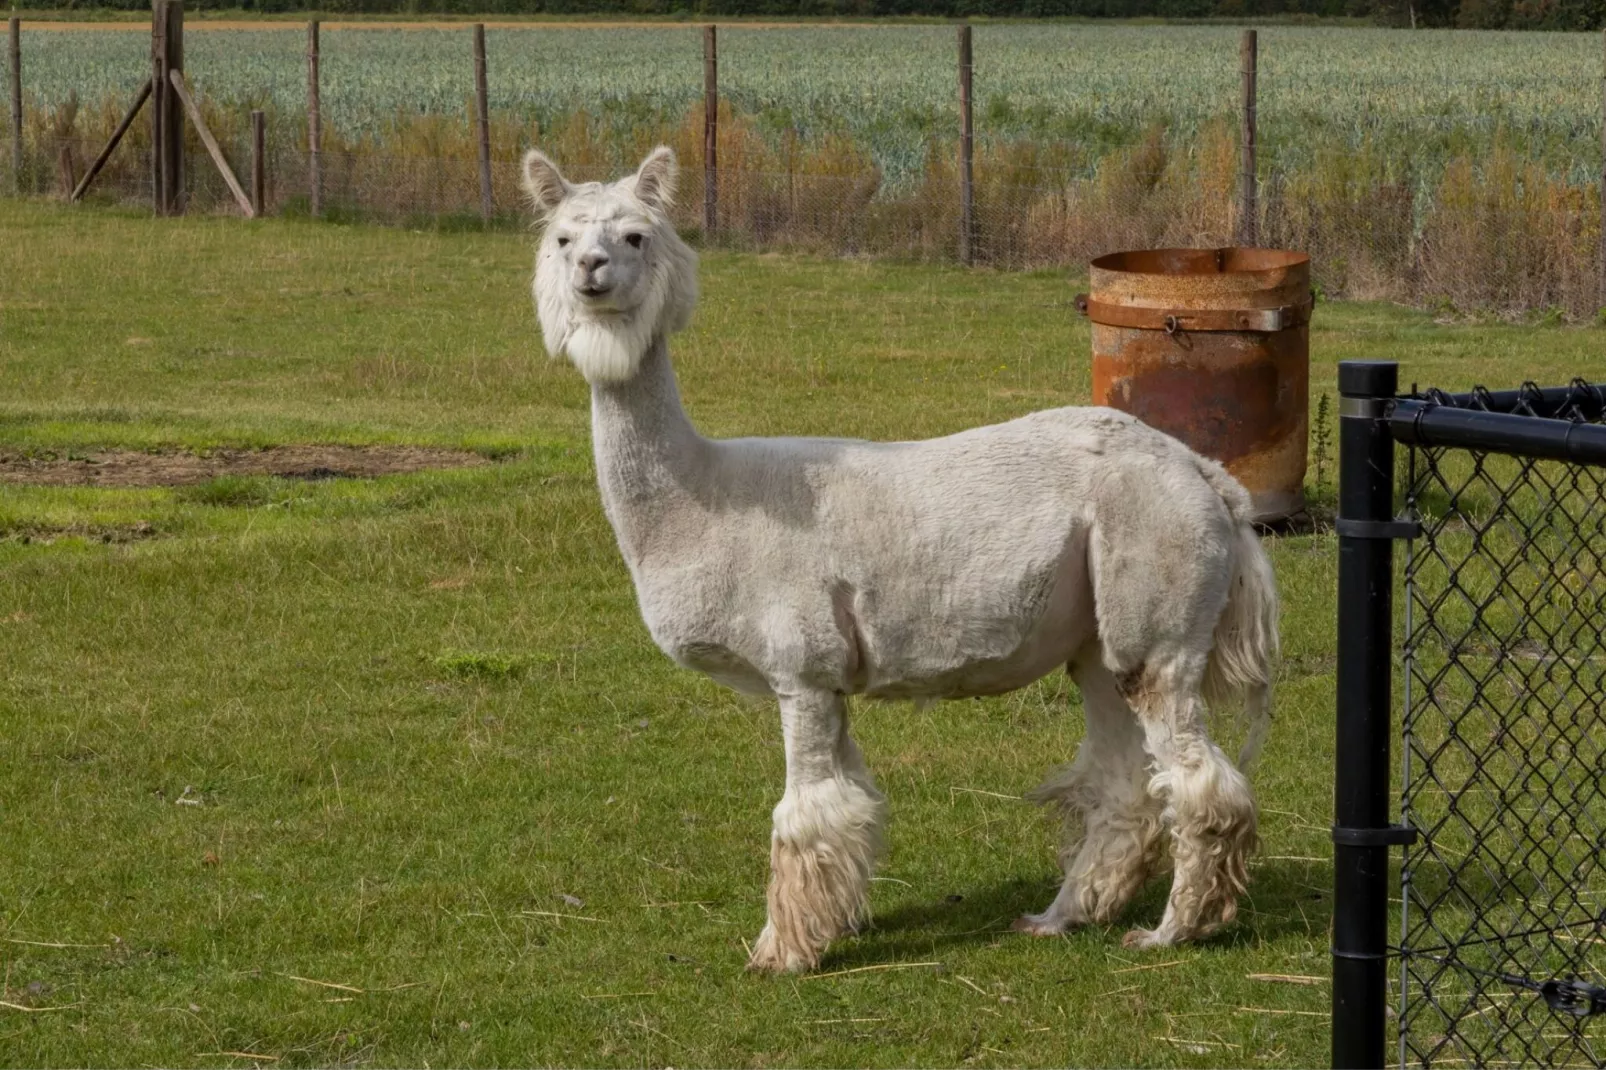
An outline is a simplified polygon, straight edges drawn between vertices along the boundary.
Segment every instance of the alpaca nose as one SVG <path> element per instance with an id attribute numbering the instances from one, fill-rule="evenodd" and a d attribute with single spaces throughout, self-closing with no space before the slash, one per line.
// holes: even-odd
<path id="1" fill-rule="evenodd" d="M 582 255 L 579 261 L 580 265 L 589 273 L 593 273 L 608 263 L 609 259 L 605 253 L 599 250 L 595 250 Z"/>

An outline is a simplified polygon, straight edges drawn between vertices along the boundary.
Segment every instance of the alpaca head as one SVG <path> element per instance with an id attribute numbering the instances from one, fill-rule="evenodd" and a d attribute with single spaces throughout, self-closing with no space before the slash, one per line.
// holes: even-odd
<path id="1" fill-rule="evenodd" d="M 537 256 L 533 293 L 546 346 L 551 356 L 567 355 L 591 383 L 623 382 L 634 376 L 646 351 L 653 341 L 688 325 L 697 299 L 697 255 L 680 240 L 668 218 L 678 168 L 673 151 L 661 146 L 648 155 L 635 174 L 612 183 L 569 183 L 550 159 L 534 149 L 523 157 L 523 185 L 546 225 Z"/>

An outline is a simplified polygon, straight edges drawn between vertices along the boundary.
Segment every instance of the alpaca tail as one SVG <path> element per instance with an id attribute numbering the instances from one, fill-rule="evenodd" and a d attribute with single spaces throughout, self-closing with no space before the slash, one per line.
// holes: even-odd
<path id="1" fill-rule="evenodd" d="M 1249 729 L 1237 765 L 1248 773 L 1269 734 L 1271 715 L 1271 688 L 1279 646 L 1278 627 L 1279 606 L 1274 572 L 1251 522 L 1252 510 L 1249 495 L 1239 483 L 1213 462 L 1204 461 L 1200 467 L 1205 477 L 1220 494 L 1237 526 L 1233 551 L 1233 573 L 1226 605 L 1218 622 L 1204 680 L 1205 697 L 1215 710 L 1234 700 L 1242 699 Z"/>

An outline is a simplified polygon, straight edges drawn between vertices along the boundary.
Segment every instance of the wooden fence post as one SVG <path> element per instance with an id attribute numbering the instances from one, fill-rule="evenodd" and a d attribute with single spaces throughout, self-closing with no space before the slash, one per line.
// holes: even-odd
<path id="1" fill-rule="evenodd" d="M 718 178 L 717 163 L 718 90 L 716 26 L 709 25 L 704 27 L 704 80 L 705 102 L 704 145 L 704 238 L 711 241 L 717 229 Z"/>
<path id="2" fill-rule="evenodd" d="M 20 17 L 13 16 L 8 19 L 8 52 L 11 132 L 12 150 L 12 168 L 15 191 L 21 193 L 23 161 L 20 30 Z"/>
<path id="3" fill-rule="evenodd" d="M 250 113 L 251 123 L 252 147 L 250 199 L 254 213 L 258 218 L 263 215 L 265 207 L 265 173 L 266 169 L 265 148 L 265 113 L 260 110 L 254 110 Z"/>
<path id="4" fill-rule="evenodd" d="M 162 60 L 165 19 L 161 0 L 152 0 L 152 17 L 151 61 L 152 65 L 151 129 L 152 201 L 154 213 L 159 216 L 165 214 L 162 179 L 162 163 L 163 127 L 167 109 L 168 90 Z"/>
<path id="5" fill-rule="evenodd" d="M 153 178 L 157 213 L 165 215 L 182 213 L 184 198 L 184 109 L 178 93 L 173 88 L 171 75 L 183 71 L 183 0 L 157 0 L 153 5 Z"/>
<path id="6" fill-rule="evenodd" d="M 70 142 L 66 140 L 61 140 L 58 145 L 57 173 L 59 189 L 64 200 L 71 201 L 78 181 Z"/>
<path id="7" fill-rule="evenodd" d="M 321 121 L 319 64 L 320 60 L 319 23 L 316 19 L 308 22 L 307 62 L 308 66 L 308 127 L 310 210 L 313 217 L 320 217 L 322 210 Z"/>
<path id="8" fill-rule="evenodd" d="M 972 27 L 967 23 L 958 28 L 960 108 L 961 116 L 960 151 L 960 226 L 958 255 L 961 264 L 969 266 L 974 262 L 975 229 L 974 210 L 973 164 Z"/>
<path id="9" fill-rule="evenodd" d="M 1258 54 L 1257 31 L 1250 29 L 1243 32 L 1240 51 L 1240 66 L 1242 82 L 1242 102 L 1241 153 L 1238 216 L 1235 241 L 1238 246 L 1252 247 L 1258 244 L 1256 108 Z"/>
<path id="10" fill-rule="evenodd" d="M 183 214 L 187 207 L 184 119 L 184 109 L 180 94 L 175 92 L 168 95 L 171 119 L 164 123 L 167 178 L 171 209 L 176 214 Z M 183 0 L 165 0 L 166 18 L 166 64 L 168 81 L 172 82 L 174 72 L 182 78 L 184 67 L 184 18 L 185 12 Z"/>
<path id="11" fill-rule="evenodd" d="M 482 218 L 489 223 L 494 211 L 490 153 L 488 107 L 488 84 L 484 24 L 475 24 L 473 34 L 476 99 L 476 109 Z"/>

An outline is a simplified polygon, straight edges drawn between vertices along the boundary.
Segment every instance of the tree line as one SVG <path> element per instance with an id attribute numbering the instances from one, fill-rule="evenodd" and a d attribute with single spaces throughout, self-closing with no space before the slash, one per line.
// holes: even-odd
<path id="1" fill-rule="evenodd" d="M 1279 16 L 1361 19 L 1388 26 L 1493 29 L 1591 30 L 1606 26 L 1606 0 L 189 0 L 189 8 L 271 12 L 309 11 L 336 14 L 542 14 L 710 17 L 770 16 L 859 17 L 895 16 L 968 17 L 1086 17 L 1101 18 L 1240 19 Z M 149 0 L 62 0 L 63 9 L 148 9 Z"/>

